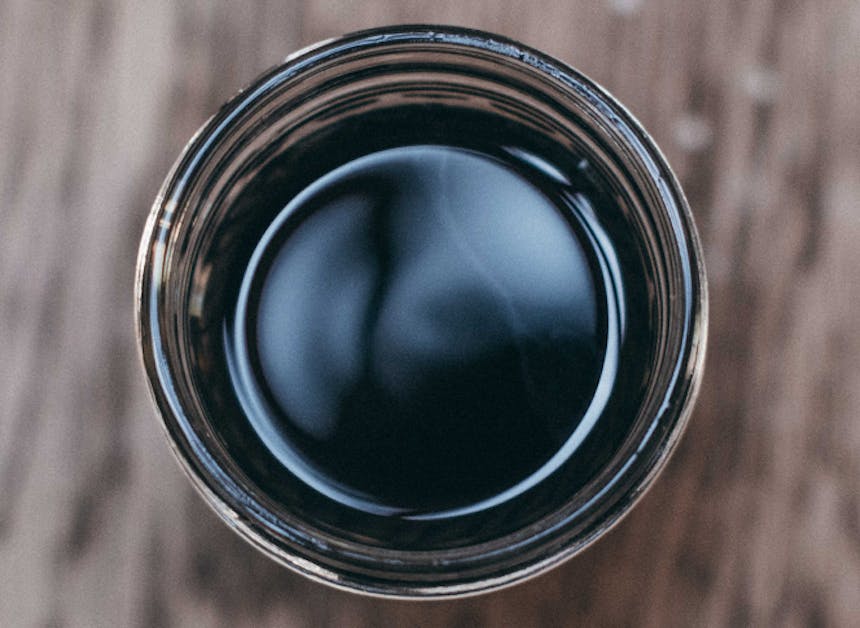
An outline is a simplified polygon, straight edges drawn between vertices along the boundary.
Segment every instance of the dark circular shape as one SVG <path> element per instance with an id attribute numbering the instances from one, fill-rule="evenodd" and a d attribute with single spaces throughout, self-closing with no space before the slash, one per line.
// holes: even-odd
<path id="1" fill-rule="evenodd" d="M 258 435 L 284 466 L 320 492 L 351 507 L 373 513 L 440 516 L 443 511 L 467 508 L 474 511 L 521 493 L 569 442 L 591 401 L 603 367 L 605 304 L 599 303 L 585 237 L 576 235 L 558 208 L 542 191 L 506 164 L 479 153 L 441 146 L 411 146 L 374 153 L 341 166 L 299 193 L 262 237 L 245 277 L 234 349 L 243 367 L 249 392 L 271 399 L 271 411 L 249 417 Z M 284 225 L 296 214 L 303 217 L 293 228 Z"/>
<path id="2" fill-rule="evenodd" d="M 686 423 L 702 372 L 707 318 L 705 276 L 694 223 L 676 179 L 648 135 L 621 105 L 584 75 L 537 51 L 494 35 L 450 27 L 401 26 L 353 34 L 304 51 L 264 75 L 222 108 L 189 143 L 156 198 L 141 244 L 136 283 L 137 328 L 143 363 L 172 448 L 192 481 L 220 516 L 267 555 L 317 580 L 366 593 L 406 597 L 454 596 L 498 588 L 540 572 L 585 548 L 629 511 L 667 459 Z"/>

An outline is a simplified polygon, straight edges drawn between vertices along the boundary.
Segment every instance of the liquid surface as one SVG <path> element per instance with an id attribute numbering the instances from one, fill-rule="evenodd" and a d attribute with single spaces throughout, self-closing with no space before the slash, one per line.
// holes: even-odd
<path id="1" fill-rule="evenodd" d="M 463 107 L 459 101 L 412 104 L 363 103 L 301 138 L 277 148 L 248 176 L 199 255 L 193 284 L 190 332 L 192 369 L 211 430 L 246 479 L 278 515 L 307 522 L 313 529 L 364 544 L 408 550 L 437 550 L 478 543 L 518 531 L 554 513 L 605 470 L 634 425 L 653 355 L 653 301 L 642 241 L 629 217 L 626 202 L 599 163 L 547 127 L 514 120 L 501 109 Z"/>
<path id="2" fill-rule="evenodd" d="M 584 436 L 573 437 L 589 406 L 604 367 L 606 344 L 606 310 L 597 263 L 587 238 L 566 219 L 555 200 L 503 160 L 475 151 L 447 146 L 425 145 L 390 149 L 354 160 L 321 178 L 295 198 L 268 229 L 255 251 L 242 282 L 235 331 L 235 379 L 239 380 L 254 429 L 271 453 L 296 476 L 329 498 L 366 512 L 418 516 L 480 507 L 525 491 Z"/>

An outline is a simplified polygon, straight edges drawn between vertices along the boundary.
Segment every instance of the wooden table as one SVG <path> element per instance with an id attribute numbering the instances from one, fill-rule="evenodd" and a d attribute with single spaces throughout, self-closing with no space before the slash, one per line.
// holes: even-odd
<path id="1" fill-rule="evenodd" d="M 395 0 L 222 3 L 155 1 L 49 2 L 6 0 L 0 4 L 0 578 L 0 626 L 514 626 L 857 626 L 860 618 L 860 304 L 860 6 L 853 0 L 720 1 L 690 0 L 519 1 Z M 400 603 L 361 598 L 303 580 L 256 553 L 211 514 L 172 461 L 145 390 L 132 335 L 132 278 L 137 244 L 150 203 L 167 169 L 193 131 L 236 89 L 296 48 L 346 31 L 395 22 L 446 22 L 497 31 L 548 51 L 593 76 L 627 104 L 661 144 L 688 192 L 704 241 L 711 293 L 710 350 L 704 387 L 688 433 L 664 475 L 632 515 L 596 546 L 547 575 L 497 594 L 444 603 Z"/>

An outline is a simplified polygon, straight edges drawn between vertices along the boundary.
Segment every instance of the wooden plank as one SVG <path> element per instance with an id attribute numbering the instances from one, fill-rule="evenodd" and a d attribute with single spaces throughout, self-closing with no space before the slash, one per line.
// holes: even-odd
<path id="1" fill-rule="evenodd" d="M 6 0 L 0 6 L 0 344 L 0 626 L 299 626 L 856 625 L 860 614 L 860 405 L 860 337 L 854 330 L 860 311 L 860 175 L 860 4 L 850 0 L 730 2 L 671 0 L 417 2 L 390 0 L 250 3 L 87 1 L 52 3 Z M 706 381 L 688 433 L 665 474 L 632 515 L 598 545 L 549 574 L 506 591 L 452 603 L 400 603 L 357 597 L 305 581 L 260 556 L 215 519 L 188 485 L 168 453 L 144 388 L 133 341 L 131 287 L 137 242 L 152 198 L 172 160 L 199 124 L 242 85 L 298 47 L 350 30 L 397 22 L 451 23 L 497 31 L 546 50 L 590 74 L 621 98 L 655 136 L 681 178 L 701 226 L 711 284 L 711 343 Z"/>

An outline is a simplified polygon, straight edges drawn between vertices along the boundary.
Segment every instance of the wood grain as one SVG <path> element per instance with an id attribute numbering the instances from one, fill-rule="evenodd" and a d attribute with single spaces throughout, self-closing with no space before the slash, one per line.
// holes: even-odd
<path id="1" fill-rule="evenodd" d="M 216 3 L 200 2 L 41 2 L 6 0 L 0 3 L 0 603 L 0 626 L 856 626 L 860 621 L 860 338 L 860 70 L 860 4 L 851 0 L 686 0 L 536 1 L 396 0 Z M 238 539 L 207 510 L 171 459 L 145 391 L 133 341 L 131 284 L 137 243 L 149 205 L 167 169 L 193 131 L 235 90 L 300 46 L 350 30 L 397 22 L 445 22 L 497 31 L 536 46 L 577 66 L 610 89 L 639 117 L 664 149 L 686 188 L 702 232 L 710 280 L 711 340 L 706 379 L 689 431 L 664 475 L 633 514 L 595 547 L 547 575 L 497 594 L 446 603 L 398 603 L 358 597 L 313 584 L 274 565 Z"/>

